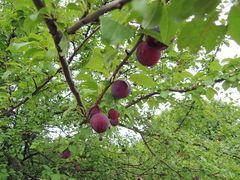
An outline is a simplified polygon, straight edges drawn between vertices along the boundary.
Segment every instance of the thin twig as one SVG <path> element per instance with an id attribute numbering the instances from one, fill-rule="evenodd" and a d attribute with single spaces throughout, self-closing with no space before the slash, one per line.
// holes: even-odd
<path id="1" fill-rule="evenodd" d="M 194 108 L 195 101 L 194 100 L 191 104 L 189 109 L 186 113 L 184 117 L 179 124 L 179 125 L 174 131 L 175 133 L 180 130 L 183 124 L 189 115 L 190 113 Z"/>
<path id="2" fill-rule="evenodd" d="M 137 128 L 136 127 L 132 128 L 128 128 L 128 127 L 122 124 L 120 124 L 121 126 L 134 131 L 135 132 L 139 133 L 145 145 L 151 154 L 155 157 L 157 157 L 156 153 L 152 150 L 145 139 L 144 134 L 144 133 Z M 178 171 L 174 169 L 163 160 L 159 158 L 156 159 L 158 160 L 163 164 L 173 171 L 174 172 L 182 179 L 183 179 L 183 177 Z"/>
<path id="3" fill-rule="evenodd" d="M 83 41 L 75 50 L 71 56 L 69 58 L 68 63 L 72 63 L 71 62 L 75 56 L 76 56 L 78 52 L 83 46 L 92 36 L 94 34 L 100 29 L 100 26 L 98 26 L 90 33 L 91 34 L 87 36 Z"/>
<path id="4" fill-rule="evenodd" d="M 173 92 L 184 93 L 196 90 L 197 88 L 207 86 L 204 84 L 197 83 L 196 85 L 191 86 L 187 88 L 181 89 L 175 89 L 171 88 L 163 90 L 159 90 L 159 91 L 153 92 L 144 96 L 142 96 L 138 98 L 137 99 L 132 101 L 125 106 L 127 108 L 128 108 L 136 104 L 142 100 L 145 100 L 150 98 L 156 95 L 159 95 L 160 93 L 160 91 L 165 91 Z M 221 79 L 217 79 L 213 82 L 215 83 L 213 84 L 220 83 L 226 80 L 225 78 L 219 78 Z"/>
<path id="5" fill-rule="evenodd" d="M 130 57 L 134 52 L 135 51 L 139 44 L 142 40 L 144 35 L 141 35 L 138 40 L 134 47 L 131 50 L 125 57 L 122 62 L 118 65 L 110 78 L 109 77 L 108 83 L 102 91 L 97 100 L 95 104 L 96 105 L 98 105 L 101 101 L 104 95 L 107 91 L 114 81 L 116 77 L 117 74 L 124 64 L 126 64 L 126 63 Z"/>
<path id="6" fill-rule="evenodd" d="M 153 93 L 148 94 L 144 96 L 142 96 L 139 98 L 135 100 L 134 100 L 125 106 L 125 108 L 128 108 L 132 106 L 145 99 L 149 99 L 151 97 L 155 95 L 159 95 L 161 93 L 157 92 L 153 92 Z"/>

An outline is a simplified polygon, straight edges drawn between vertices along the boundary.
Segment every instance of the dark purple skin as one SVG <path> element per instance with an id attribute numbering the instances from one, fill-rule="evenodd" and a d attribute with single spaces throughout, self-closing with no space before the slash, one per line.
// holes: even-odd
<path id="1" fill-rule="evenodd" d="M 34 140 L 37 136 L 34 132 L 31 136 L 32 140 Z"/>
<path id="2" fill-rule="evenodd" d="M 101 112 L 101 110 L 99 106 L 97 105 L 93 106 L 92 106 L 89 111 L 89 116 L 90 118 L 94 115 Z"/>
<path id="3" fill-rule="evenodd" d="M 131 89 L 130 85 L 127 81 L 121 80 L 117 80 L 112 84 L 111 93 L 112 91 L 112 96 L 116 99 L 120 99 L 125 98 L 130 95 Z"/>
<path id="4" fill-rule="evenodd" d="M 161 56 L 161 51 L 160 51 L 157 49 L 150 46 L 145 42 L 141 42 L 138 46 L 137 48 L 136 55 L 139 62 L 140 63 L 144 66 L 151 67 L 155 65 L 159 60 Z"/>
<path id="5" fill-rule="evenodd" d="M 70 157 L 71 156 L 71 152 L 67 149 L 65 149 L 61 154 L 61 158 L 64 159 L 66 159 Z"/>
<path id="6" fill-rule="evenodd" d="M 118 120 L 114 120 L 110 119 L 110 122 L 112 126 L 116 126 L 120 123 L 119 122 Z"/>
<path id="7" fill-rule="evenodd" d="M 93 115 L 90 120 L 91 127 L 98 133 L 102 133 L 106 131 L 109 127 L 109 121 L 108 117 L 105 116 L 105 115 L 101 113 L 96 113 L 98 114 Z"/>
<path id="8" fill-rule="evenodd" d="M 108 117 L 110 120 L 111 125 L 113 126 L 117 126 L 119 122 L 118 120 L 119 118 L 119 112 L 113 109 L 110 109 L 108 113 Z"/>
<path id="9" fill-rule="evenodd" d="M 167 45 L 157 40 L 151 36 L 147 36 L 146 41 L 148 44 L 148 45 L 161 51 L 167 49 L 168 47 Z M 156 27 L 152 29 L 154 31 L 160 33 L 160 28 L 158 27 Z"/>

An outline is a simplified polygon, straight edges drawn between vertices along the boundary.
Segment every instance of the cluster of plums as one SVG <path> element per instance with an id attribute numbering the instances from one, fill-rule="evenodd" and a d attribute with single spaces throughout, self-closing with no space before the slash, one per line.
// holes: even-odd
<path id="1" fill-rule="evenodd" d="M 117 126 L 119 122 L 119 115 L 120 115 L 118 111 L 114 109 L 110 109 L 108 112 L 108 116 L 104 115 L 98 105 L 95 105 L 90 108 L 89 112 L 90 124 L 93 129 L 98 133 L 102 133 L 106 131 L 109 127 L 111 123 L 112 126 Z M 112 96 L 116 99 L 121 99 L 126 97 L 130 94 L 131 90 L 130 84 L 126 81 L 122 80 L 117 80 L 113 82 L 111 92 L 112 92 Z M 62 150 L 61 157 L 63 159 L 68 159 L 71 155 L 71 153 L 69 149 L 68 148 L 63 151 Z"/>
<path id="2" fill-rule="evenodd" d="M 168 46 L 162 43 L 150 36 L 147 36 L 145 41 L 142 42 L 138 45 L 136 53 L 138 61 L 143 65 L 146 66 L 150 67 L 156 64 L 159 60 L 161 56 L 161 51 L 167 48 Z M 98 105 L 94 105 L 96 106 L 91 107 L 89 111 L 90 123 L 92 128 L 98 133 L 102 133 L 106 131 L 109 127 L 110 123 L 113 126 L 117 126 L 119 122 L 119 113 L 118 111 L 114 109 L 110 109 L 108 112 L 108 116 L 104 115 Z M 123 80 L 116 80 L 112 85 L 111 91 L 113 98 L 118 99 L 126 98 L 130 93 L 131 89 L 130 85 L 127 81 Z M 152 30 L 159 33 L 160 31 L 159 27 L 157 27 Z"/>
<path id="3" fill-rule="evenodd" d="M 158 62 L 161 57 L 161 53 L 164 49 L 168 48 L 168 46 L 152 37 L 153 36 L 147 36 L 146 39 L 146 41 L 141 42 L 137 48 L 136 55 L 139 62 L 144 66 L 150 67 L 154 66 Z M 159 33 L 160 32 L 160 28 L 158 27 L 156 27 L 152 30 Z"/>
<path id="4" fill-rule="evenodd" d="M 108 112 L 108 116 L 104 115 L 98 105 L 94 105 L 96 106 L 91 107 L 89 111 L 90 123 L 92 128 L 98 133 L 102 133 L 106 131 L 109 127 L 110 123 L 113 126 L 117 126 L 119 122 L 119 113 L 118 111 L 114 109 L 110 109 Z M 117 81 L 113 82 L 111 91 L 112 95 L 115 99 L 120 99 L 125 98 L 130 94 L 131 90 L 130 84 L 126 81 L 122 80 L 115 80 Z"/>
<path id="5" fill-rule="evenodd" d="M 143 41 L 138 45 L 136 53 L 137 58 L 140 63 L 144 66 L 151 67 L 155 65 L 159 60 L 160 59 L 162 50 L 163 50 L 169 47 L 168 46 L 161 42 L 150 36 L 146 36 L 146 41 Z M 88 117 L 89 115 L 91 128 L 98 133 L 102 133 L 104 132 L 109 128 L 110 124 L 113 126 L 117 126 L 119 123 L 119 117 L 120 115 L 118 111 L 114 109 L 110 109 L 108 112 L 108 116 L 107 116 L 103 113 L 98 105 L 93 105 L 89 110 Z M 127 81 L 123 80 L 117 80 L 112 83 L 111 91 L 113 98 L 118 99 L 126 98 L 130 94 L 131 90 L 130 84 Z M 71 153 L 69 149 L 65 149 L 61 154 L 61 158 L 66 159 L 70 157 Z M 159 27 L 157 27 L 152 30 L 159 33 L 160 31 Z M 139 176 L 138 179 L 142 179 Z"/>

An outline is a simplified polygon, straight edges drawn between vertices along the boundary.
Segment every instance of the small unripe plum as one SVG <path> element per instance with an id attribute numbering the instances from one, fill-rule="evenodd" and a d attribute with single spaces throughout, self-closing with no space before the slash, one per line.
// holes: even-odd
<path id="1" fill-rule="evenodd" d="M 159 50 L 163 50 L 169 47 L 165 44 L 159 41 L 153 37 L 151 36 L 147 36 L 146 41 L 150 47 L 151 47 L 155 48 Z M 152 30 L 159 33 L 160 32 L 160 28 L 158 27 L 156 27 Z"/>
<path id="2" fill-rule="evenodd" d="M 93 115 L 90 120 L 91 127 L 98 133 L 102 133 L 104 132 L 108 129 L 109 125 L 109 120 L 105 115 L 101 113 L 96 113 L 98 114 Z"/>
<path id="3" fill-rule="evenodd" d="M 112 90 L 111 88 L 112 96 L 116 99 L 126 98 L 130 94 L 131 90 L 130 84 L 127 81 L 121 80 L 116 80 L 112 85 Z"/>
<path id="4" fill-rule="evenodd" d="M 101 110 L 99 106 L 97 105 L 95 105 L 91 107 L 89 111 L 89 116 L 90 118 L 94 115 L 101 112 Z"/>
<path id="5" fill-rule="evenodd" d="M 136 53 L 138 61 L 144 66 L 150 67 L 156 65 L 159 60 L 161 55 L 161 51 L 158 50 L 149 46 L 146 42 L 141 42 L 138 46 Z"/>
<path id="6" fill-rule="evenodd" d="M 61 158 L 64 159 L 66 159 L 70 157 L 71 155 L 71 153 L 69 149 L 65 149 L 61 154 Z"/>
<path id="7" fill-rule="evenodd" d="M 118 120 L 119 116 L 119 112 L 114 109 L 110 109 L 108 112 L 108 117 L 110 120 L 111 125 L 113 126 L 117 126 L 119 122 Z"/>

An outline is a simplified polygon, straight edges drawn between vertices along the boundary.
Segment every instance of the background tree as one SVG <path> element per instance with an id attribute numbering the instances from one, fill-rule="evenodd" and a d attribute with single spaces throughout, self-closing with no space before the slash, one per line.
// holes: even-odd
<path id="1" fill-rule="evenodd" d="M 122 0 L 104 1 L 60 0 L 0 0 L 1 27 L 0 32 L 0 133 L 1 150 L 0 155 L 0 179 L 151 179 L 207 179 L 211 178 L 234 179 L 240 177 L 239 154 L 239 126 L 240 108 L 232 102 L 228 104 L 214 99 L 222 89 L 237 88 L 240 92 L 240 64 L 239 57 L 225 59 L 221 61 L 215 56 L 222 51 L 222 46 L 232 40 L 240 45 L 240 5 L 238 0 L 210 0 L 172 0 L 168 1 Z M 92 108 L 114 120 L 117 126 L 112 126 L 100 135 L 91 129 L 90 120 Z M 111 91 L 112 85 L 117 80 L 124 80 L 126 91 L 121 97 Z M 151 55 L 151 62 L 146 63 Z M 116 110 L 112 115 L 110 109 Z"/>

